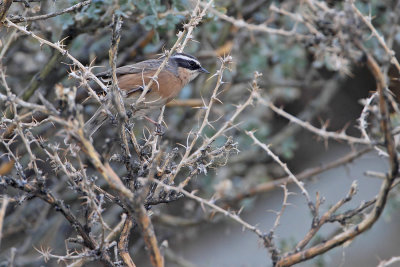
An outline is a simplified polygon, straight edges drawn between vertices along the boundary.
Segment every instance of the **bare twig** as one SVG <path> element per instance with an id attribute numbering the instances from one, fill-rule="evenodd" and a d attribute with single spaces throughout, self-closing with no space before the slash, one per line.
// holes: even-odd
<path id="1" fill-rule="evenodd" d="M 263 242 L 265 247 L 268 248 L 273 256 L 277 256 L 278 253 L 277 250 L 272 242 L 269 237 L 256 227 L 250 224 L 239 217 L 239 215 L 228 211 L 216 205 L 212 201 L 208 201 L 195 195 L 194 192 L 189 192 L 185 190 L 181 187 L 177 187 L 166 184 L 155 179 L 151 179 L 151 180 L 164 188 L 169 191 L 175 191 L 183 194 L 187 197 L 192 199 L 201 204 L 209 207 L 215 211 L 222 214 L 227 217 L 238 223 L 248 230 L 255 233 Z"/>
<path id="2" fill-rule="evenodd" d="M 356 193 L 357 191 L 357 183 L 353 182 L 349 191 L 346 197 L 344 198 L 343 198 L 334 205 L 326 212 L 320 217 L 322 218 L 314 218 L 312 226 L 310 230 L 306 235 L 303 240 L 300 241 L 296 246 L 296 250 L 302 250 L 311 240 L 317 233 L 322 226 L 329 220 L 333 213 L 334 213 L 342 206 L 347 202 L 349 202 Z"/>
<path id="3" fill-rule="evenodd" d="M 395 52 L 387 46 L 387 45 L 383 38 L 378 32 L 371 22 L 372 18 L 364 16 L 356 6 L 354 3 L 354 0 L 351 0 L 351 6 L 353 10 L 362 20 L 368 27 L 371 31 L 373 36 L 375 36 L 380 44 L 384 49 L 386 53 L 390 58 L 390 62 L 395 66 L 399 73 L 400 75 L 400 64 L 396 57 L 395 56 Z"/>
<path id="4" fill-rule="evenodd" d="M 128 267 L 136 267 L 136 266 L 129 254 L 129 250 L 128 247 L 129 241 L 130 231 L 133 225 L 132 218 L 131 218 L 127 216 L 124 225 L 118 244 L 118 247 L 120 255 L 124 262 Z"/>
<path id="5" fill-rule="evenodd" d="M 108 182 L 110 186 L 118 191 L 122 196 L 126 197 L 131 200 L 133 199 L 133 193 L 129 189 L 125 187 L 121 180 L 108 163 L 103 164 L 98 153 L 97 152 L 90 141 L 86 138 L 83 130 L 84 129 L 80 128 L 75 131 L 78 135 L 84 151 L 88 156 L 95 168 L 100 172 L 104 179 Z"/>
<path id="6" fill-rule="evenodd" d="M 14 187 L 25 192 L 33 194 L 46 202 L 51 205 L 63 214 L 63 215 L 71 224 L 79 234 L 82 238 L 85 246 L 92 250 L 96 249 L 98 245 L 96 241 L 88 234 L 82 225 L 77 218 L 73 214 L 64 202 L 56 198 L 49 192 L 43 192 L 29 184 L 22 184 L 17 181 L 13 179 L 6 179 L 6 183 L 10 186 Z M 106 254 L 103 254 L 103 259 L 109 266 L 113 266 L 110 260 Z"/>
<path id="7" fill-rule="evenodd" d="M 198 8 L 195 8 L 194 12 L 193 12 L 189 23 L 184 25 L 184 30 L 177 34 L 178 38 L 175 43 L 170 50 L 165 52 L 165 56 L 163 61 L 148 83 L 144 88 L 142 93 L 138 99 L 137 98 L 136 105 L 137 105 L 143 101 L 148 91 L 154 83 L 158 78 L 158 76 L 167 64 L 170 57 L 171 57 L 175 50 L 181 51 L 182 52 L 189 39 L 192 38 L 191 34 L 193 30 L 200 22 L 206 11 L 211 5 L 213 2 L 213 0 L 209 0 L 209 1 L 204 8 L 202 12 L 198 16 Z M 184 39 L 185 34 L 186 32 L 186 38 Z M 182 39 L 183 42 L 181 45 Z"/>
<path id="8" fill-rule="evenodd" d="M 155 234 L 154 229 L 149 216 L 146 210 L 142 204 L 135 200 L 134 204 L 134 208 L 135 214 L 134 212 L 135 219 L 141 231 L 145 243 L 147 248 L 150 255 L 150 261 L 154 267 L 164 267 L 164 259 L 159 249 L 157 240 Z"/>
<path id="9" fill-rule="evenodd" d="M 251 137 L 255 144 L 259 146 L 268 153 L 268 155 L 272 157 L 274 160 L 276 162 L 281 166 L 288 175 L 291 180 L 298 186 L 302 193 L 305 197 L 307 201 L 307 203 L 309 207 L 313 214 L 315 211 L 315 206 L 313 202 L 312 202 L 308 192 L 305 188 L 303 182 L 300 182 L 295 175 L 291 172 L 287 166 L 287 164 L 282 162 L 277 155 L 274 154 L 268 146 L 261 142 L 254 136 L 254 132 L 252 131 L 246 131 L 246 134 L 250 137 Z"/>
<path id="10" fill-rule="evenodd" d="M 114 15 L 113 18 L 113 29 L 112 34 L 111 47 L 109 51 L 109 60 L 112 72 L 111 98 L 113 106 L 115 106 L 117 110 L 120 120 L 123 121 L 126 119 L 126 113 L 123 100 L 118 84 L 116 72 L 117 53 L 118 47 L 121 37 L 120 33 L 122 25 L 122 17 Z"/>
<path id="11" fill-rule="evenodd" d="M 263 24 L 258 25 L 252 24 L 246 22 L 242 19 L 237 19 L 230 17 L 225 14 L 224 14 L 213 8 L 210 8 L 210 12 L 212 13 L 219 18 L 223 20 L 227 21 L 235 26 L 240 28 L 244 28 L 250 31 L 261 32 L 285 36 L 295 36 L 300 39 L 302 38 L 306 38 L 307 37 L 296 32 L 296 30 L 297 26 L 296 25 L 291 29 L 293 30 L 288 31 L 281 29 L 277 29 L 269 27 Z M 200 2 L 200 5 L 204 7 L 206 5 L 204 2 Z"/>
<path id="12" fill-rule="evenodd" d="M 184 155 L 181 161 L 175 170 L 175 171 L 169 179 L 169 181 L 173 181 L 176 176 L 181 168 L 186 165 L 192 163 L 211 143 L 215 141 L 217 137 L 221 136 L 223 134 L 233 126 L 235 121 L 240 114 L 249 106 L 253 104 L 253 100 L 254 100 L 259 90 L 258 84 L 257 83 L 257 79 L 262 75 L 255 71 L 253 81 L 251 87 L 251 91 L 246 101 L 242 104 L 237 105 L 234 114 L 221 126 L 217 132 L 210 137 L 204 139 L 204 140 L 200 147 L 190 154 L 191 151 L 194 145 L 193 140 L 191 144 L 186 146 L 186 150 Z M 201 133 L 198 131 L 194 138 L 196 140 Z M 181 186 L 184 186 L 188 181 L 188 179 L 182 182 Z M 217 84 L 214 90 L 218 90 L 219 85 L 217 81 Z M 208 125 L 208 117 L 204 117 L 203 123 L 205 119 Z"/>
<path id="13" fill-rule="evenodd" d="M 9 17 L 10 21 L 14 23 L 27 22 L 35 21 L 39 20 L 43 20 L 61 15 L 66 13 L 73 12 L 80 9 L 82 7 L 89 5 L 92 1 L 93 0 L 88 0 L 86 1 L 85 1 L 59 11 L 47 14 L 30 17 L 25 17 L 21 16 L 15 17 Z"/>
<path id="14" fill-rule="evenodd" d="M 397 257 L 393 257 L 388 260 L 385 260 L 381 261 L 377 267 L 386 267 L 392 265 L 393 263 L 400 262 L 400 258 L 398 255 Z"/>
<path id="15" fill-rule="evenodd" d="M 9 199 L 7 195 L 3 195 L 1 208 L 0 211 L 0 246 L 3 236 L 3 231 L 4 219 L 6 211 L 9 201 Z"/>
<path id="16" fill-rule="evenodd" d="M 87 77 L 93 79 L 100 87 L 100 88 L 106 92 L 108 91 L 107 87 L 91 72 L 90 68 L 85 67 L 83 64 L 74 57 L 66 50 L 62 48 L 62 44 L 63 43 L 59 42 L 56 44 L 46 40 L 27 30 L 26 27 L 23 27 L 15 24 L 8 19 L 6 17 L 5 21 L 7 27 L 11 27 L 15 28 L 23 33 L 32 37 L 37 40 L 41 45 L 45 44 L 55 49 L 61 53 L 62 55 L 66 55 L 67 57 L 71 59 L 74 64 L 79 67 L 83 77 Z M 91 94 L 97 101 L 101 103 L 101 102 L 99 98 L 95 92 L 89 87 L 88 88 L 88 89 Z"/>
<path id="17" fill-rule="evenodd" d="M 271 236 L 272 238 L 273 235 L 280 223 L 281 218 L 286 208 L 289 204 L 288 203 L 288 197 L 290 193 L 289 192 L 287 188 L 286 183 L 285 183 L 282 185 L 281 186 L 283 190 L 283 199 L 281 207 L 281 209 L 277 214 L 273 227 L 270 230 L 269 236 Z"/>
<path id="18" fill-rule="evenodd" d="M 370 152 L 373 148 L 367 147 L 361 150 L 352 152 L 333 161 L 324 165 L 305 170 L 295 175 L 298 180 L 302 180 L 307 179 L 326 171 L 337 167 L 342 165 L 347 164 L 360 157 L 366 153 Z M 284 184 L 294 182 L 290 177 L 284 177 L 274 180 L 259 184 L 251 188 L 239 193 L 236 196 L 226 199 L 231 201 L 233 200 L 237 201 L 241 200 L 245 198 L 254 196 L 258 194 L 269 192 L 278 188 Z"/>
<path id="19" fill-rule="evenodd" d="M 7 12 L 11 5 L 13 1 L 14 0 L 3 0 L 0 6 L 0 22 L 1 24 L 6 16 Z"/>
<path id="20" fill-rule="evenodd" d="M 217 74 L 217 82 L 214 88 L 212 95 L 210 99 L 210 103 L 208 105 L 201 125 L 197 133 L 193 138 L 193 139 L 186 149 L 185 153 L 182 158 L 180 163 L 176 169 L 176 174 L 178 173 L 181 168 L 185 163 L 198 139 L 202 133 L 205 127 L 209 124 L 208 119 L 209 116 L 212 108 L 213 103 L 217 100 L 217 97 L 218 91 L 223 82 L 222 81 L 222 76 L 227 64 L 231 61 L 231 57 L 227 57 L 221 60 L 221 65 L 219 71 L 215 74 Z M 170 176 L 172 177 L 168 180 L 171 182 L 174 180 L 175 176 Z"/>
<path id="21" fill-rule="evenodd" d="M 265 99 L 258 95 L 257 98 L 260 103 L 269 107 L 275 112 L 280 115 L 284 117 L 292 122 L 297 124 L 311 132 L 312 132 L 323 138 L 327 139 L 329 138 L 337 140 L 343 140 L 351 144 L 357 143 L 362 144 L 370 144 L 369 140 L 365 138 L 359 138 L 347 135 L 344 131 L 338 132 L 329 132 L 324 128 L 320 129 L 312 125 L 308 122 L 305 122 L 294 116 L 286 112 L 281 108 L 276 107 L 273 103 Z"/>
<path id="22" fill-rule="evenodd" d="M 375 59 L 368 53 L 364 50 L 367 56 L 367 64 L 375 78 L 379 95 L 379 106 L 381 118 L 381 130 L 385 139 L 385 143 L 389 156 L 390 170 L 386 177 L 383 181 L 375 203 L 370 213 L 366 215 L 364 219 L 358 224 L 350 228 L 328 240 L 318 244 L 308 249 L 281 257 L 277 263 L 277 266 L 290 266 L 297 263 L 317 256 L 354 238 L 372 227 L 381 215 L 386 203 L 387 198 L 392 187 L 395 178 L 397 178 L 399 173 L 397 155 L 395 151 L 395 146 L 393 138 L 390 131 L 391 125 L 385 96 L 387 87 L 382 73 Z M 359 49 L 364 49 L 361 45 Z"/>

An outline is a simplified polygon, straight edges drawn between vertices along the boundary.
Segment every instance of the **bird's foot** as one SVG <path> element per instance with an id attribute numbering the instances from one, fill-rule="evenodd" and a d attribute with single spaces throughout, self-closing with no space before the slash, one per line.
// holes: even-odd
<path id="1" fill-rule="evenodd" d="M 155 127 L 155 135 L 163 136 L 165 134 L 165 130 L 164 126 L 161 125 L 161 124 L 146 116 L 143 117 L 150 122 L 155 125 L 156 129 Z"/>

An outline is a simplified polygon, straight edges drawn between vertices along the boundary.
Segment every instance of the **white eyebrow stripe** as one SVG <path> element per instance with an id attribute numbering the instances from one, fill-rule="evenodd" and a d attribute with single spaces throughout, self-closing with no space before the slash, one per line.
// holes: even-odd
<path id="1" fill-rule="evenodd" d="M 199 66 L 200 64 L 200 62 L 199 61 L 192 58 L 188 57 L 184 55 L 174 55 L 173 58 L 177 58 L 182 59 L 188 61 L 192 61 L 198 64 Z"/>

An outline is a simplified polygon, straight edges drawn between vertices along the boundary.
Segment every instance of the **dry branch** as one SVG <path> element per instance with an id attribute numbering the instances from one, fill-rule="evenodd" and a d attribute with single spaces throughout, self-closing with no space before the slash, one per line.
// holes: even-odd
<path id="1" fill-rule="evenodd" d="M 351 163 L 351 162 L 372 150 L 372 148 L 368 147 L 357 151 L 351 152 L 348 154 L 339 158 L 338 159 L 326 164 L 309 169 L 307 169 L 295 175 L 299 181 L 309 179 L 317 175 L 340 166 Z M 245 198 L 251 197 L 278 189 L 281 186 L 285 184 L 292 183 L 294 180 L 287 176 L 263 183 L 261 183 L 249 189 L 239 193 L 231 198 L 227 198 L 226 201 L 239 201 Z"/>
<path id="2" fill-rule="evenodd" d="M 43 20 L 61 15 L 67 13 L 76 11 L 83 7 L 88 5 L 91 4 L 92 0 L 89 0 L 82 2 L 72 6 L 68 8 L 63 9 L 63 10 L 47 14 L 30 17 L 16 16 L 18 17 L 9 17 L 10 21 L 14 23 L 27 22 L 35 21 L 39 20 Z"/>
<path id="3" fill-rule="evenodd" d="M 150 261 L 154 267 L 164 267 L 164 259 L 160 251 L 152 223 L 148 214 L 146 210 L 142 204 L 135 200 L 134 204 L 134 208 L 135 214 L 134 213 L 136 223 L 137 223 L 141 232 L 145 243 L 147 248 L 150 255 Z"/>
<path id="4" fill-rule="evenodd" d="M 251 137 L 255 144 L 259 146 L 268 153 L 268 155 L 272 157 L 274 161 L 278 163 L 284 170 L 287 174 L 289 178 L 290 179 L 297 185 L 306 199 L 307 200 L 307 204 L 313 214 L 315 211 L 315 204 L 312 202 L 308 192 L 305 188 L 303 182 L 300 182 L 297 178 L 290 170 L 287 166 L 287 164 L 282 162 L 277 155 L 274 154 L 268 146 L 258 140 L 255 136 L 253 131 L 246 131 L 246 134 L 250 137 Z"/>
<path id="5" fill-rule="evenodd" d="M 379 95 L 379 106 L 381 118 L 381 130 L 385 138 L 385 143 L 389 156 L 390 170 L 383 182 L 372 210 L 361 222 L 326 241 L 322 243 L 315 245 L 308 249 L 288 255 L 285 255 L 280 258 L 276 266 L 290 266 L 314 257 L 342 244 L 354 238 L 372 227 L 379 218 L 385 206 L 387 198 L 395 178 L 397 178 L 399 170 L 398 167 L 398 160 L 395 148 L 393 137 L 390 132 L 391 124 L 388 112 L 388 108 L 385 95 L 386 95 L 386 83 L 378 65 L 373 57 L 367 53 L 367 64 L 375 78 Z"/>
<path id="6" fill-rule="evenodd" d="M 5 18 L 8 11 L 13 1 L 14 0 L 4 0 L 1 2 L 0 9 L 0 23 L 3 23 L 4 18 Z"/>
<path id="7" fill-rule="evenodd" d="M 177 33 L 178 38 L 174 44 L 169 50 L 165 52 L 163 61 L 157 70 L 151 78 L 149 82 L 144 88 L 139 98 L 137 99 L 136 104 L 137 105 L 143 101 L 147 92 L 151 87 L 157 80 L 160 73 L 164 68 L 168 62 L 169 58 L 171 57 L 175 50 L 182 52 L 184 48 L 187 43 L 192 37 L 192 32 L 195 27 L 199 24 L 206 12 L 213 2 L 213 0 L 209 0 L 209 1 L 205 6 L 201 13 L 197 5 L 191 15 L 190 21 L 184 25 L 184 30 Z M 186 38 L 185 36 L 186 33 Z"/>
<path id="8" fill-rule="evenodd" d="M 0 244 L 1 246 L 1 241 L 3 237 L 3 228 L 5 215 L 8 204 L 10 201 L 8 197 L 9 196 L 4 195 L 2 199 L 2 203 L 0 211 Z"/>
<path id="9" fill-rule="evenodd" d="M 126 216 L 126 219 L 121 234 L 120 239 L 118 243 L 119 255 L 120 253 L 121 257 L 126 265 L 126 266 L 131 267 L 136 267 L 136 266 L 129 254 L 129 248 L 128 250 L 130 232 L 133 225 L 132 218 Z"/>

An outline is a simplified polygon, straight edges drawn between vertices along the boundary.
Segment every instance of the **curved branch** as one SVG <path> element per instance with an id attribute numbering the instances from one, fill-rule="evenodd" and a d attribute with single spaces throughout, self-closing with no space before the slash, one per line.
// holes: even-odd
<path id="1" fill-rule="evenodd" d="M 359 45 L 361 50 L 363 50 L 367 57 L 367 65 L 371 72 L 375 78 L 379 95 L 379 107 L 381 118 L 381 122 L 380 127 L 385 139 L 385 143 L 389 156 L 390 170 L 383 181 L 374 206 L 372 210 L 360 223 L 337 235 L 331 239 L 318 244 L 308 249 L 289 255 L 285 255 L 277 262 L 276 266 L 290 266 L 317 256 L 354 238 L 372 227 L 379 218 L 385 206 L 387 199 L 389 193 L 395 178 L 399 176 L 399 165 L 397 155 L 395 149 L 395 143 L 392 135 L 390 131 L 391 125 L 386 98 L 385 96 L 387 87 L 384 77 L 375 59 Z"/>

